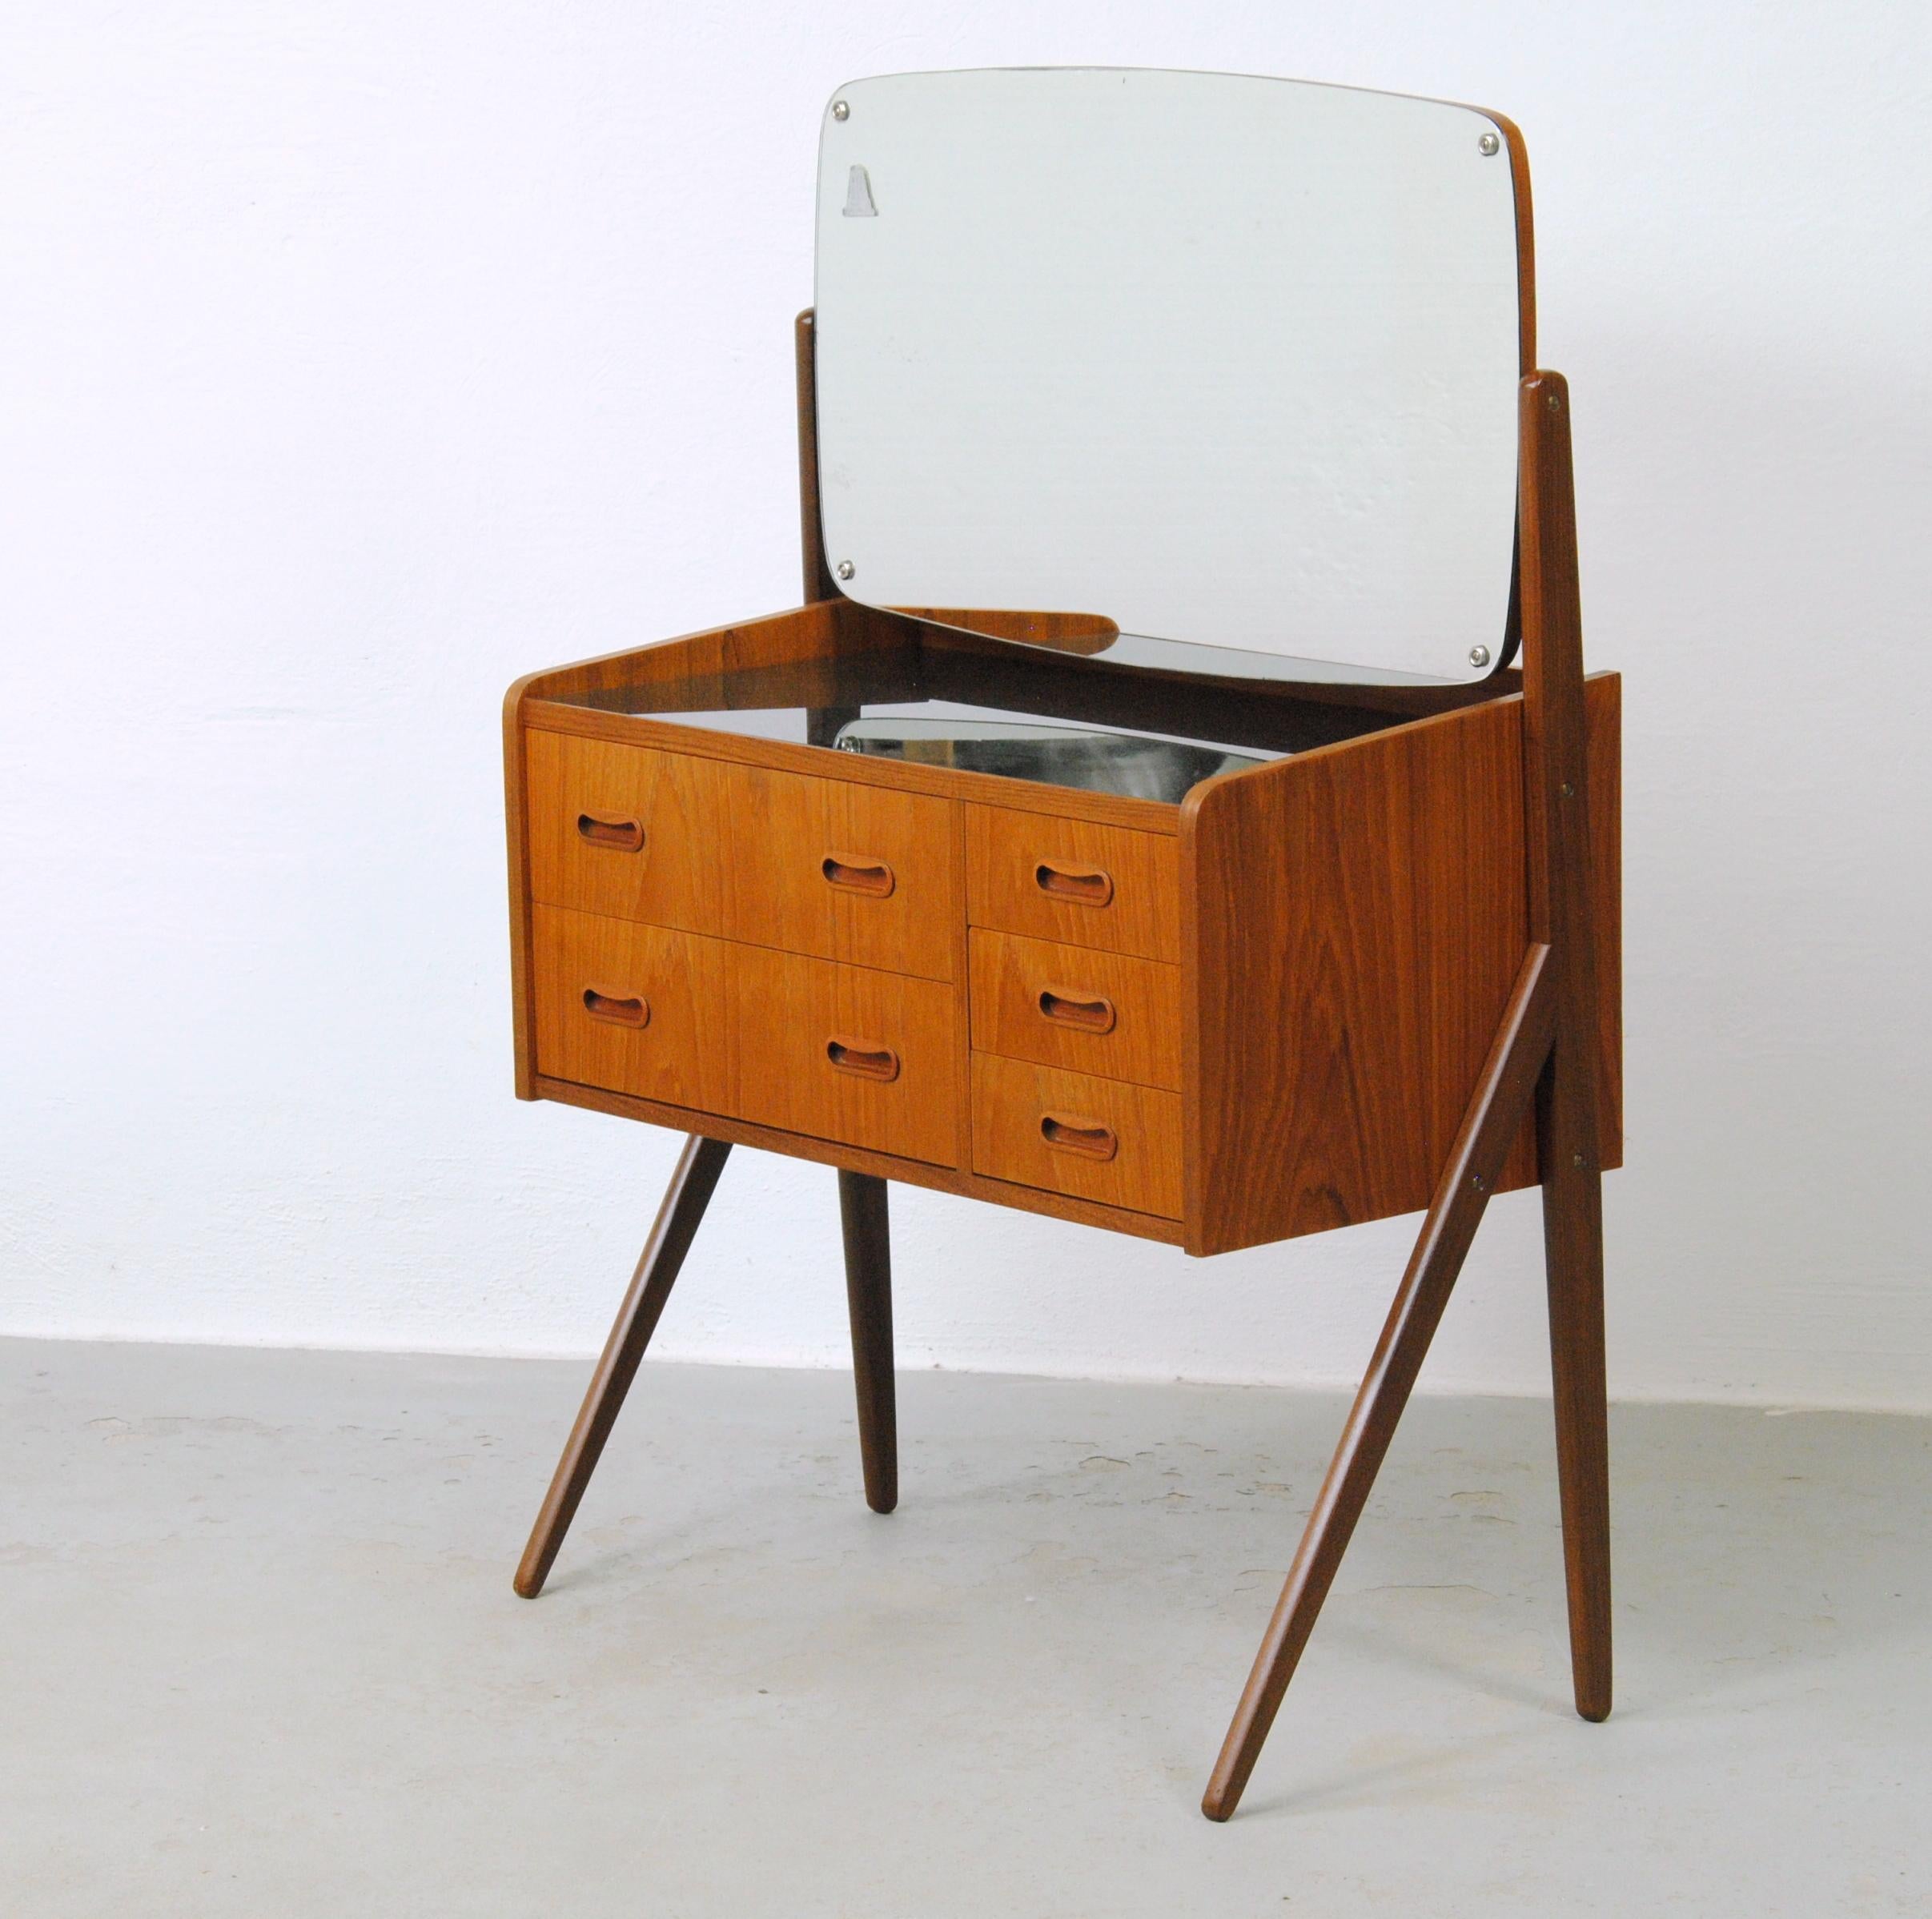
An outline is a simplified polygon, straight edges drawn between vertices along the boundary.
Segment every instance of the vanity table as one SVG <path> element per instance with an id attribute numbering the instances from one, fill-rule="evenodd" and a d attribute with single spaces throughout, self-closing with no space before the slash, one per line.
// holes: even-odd
<path id="1" fill-rule="evenodd" d="M 892 76 L 843 88 L 826 110 L 819 184 L 818 301 L 796 321 L 804 605 L 519 680 L 504 705 L 516 1093 L 678 1129 L 689 1138 L 516 1579 L 525 1597 L 541 1588 L 733 1143 L 837 1169 L 867 1499 L 882 1513 L 897 1500 L 886 1192 L 897 1180 L 1213 1255 L 1416 1211 L 1422 1231 L 1207 1792 L 1210 1817 L 1232 1813 L 1345 1547 L 1488 1198 L 1541 1186 L 1577 1709 L 1608 1712 L 1610 1656 L 1599 1176 L 1621 1159 L 1617 678 L 1582 672 L 1566 386 L 1536 366 L 1527 167 L 1515 128 L 1476 110 L 1277 80 L 1074 70 Z"/>

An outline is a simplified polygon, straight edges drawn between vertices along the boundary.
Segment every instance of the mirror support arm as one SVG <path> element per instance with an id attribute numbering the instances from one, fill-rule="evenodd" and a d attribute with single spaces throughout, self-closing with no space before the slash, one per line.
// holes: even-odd
<path id="1" fill-rule="evenodd" d="M 809 307 L 798 313 L 793 327 L 796 379 L 803 593 L 806 604 L 843 598 L 825 554 L 821 513 L 817 428 L 814 309 Z"/>

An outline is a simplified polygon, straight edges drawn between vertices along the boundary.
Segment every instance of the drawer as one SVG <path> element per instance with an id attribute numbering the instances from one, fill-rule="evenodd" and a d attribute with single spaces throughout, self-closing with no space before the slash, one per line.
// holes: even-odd
<path id="1" fill-rule="evenodd" d="M 1181 1101 L 1178 1094 L 977 1053 L 973 1057 L 972 1132 L 974 1170 L 984 1175 L 1143 1212 L 1179 1219 L 1183 1211 Z"/>
<path id="2" fill-rule="evenodd" d="M 945 984 L 541 905 L 532 913 L 537 1070 L 545 1075 L 944 1165 L 959 1162 L 956 1062 L 961 1043 L 956 993 Z"/>
<path id="3" fill-rule="evenodd" d="M 536 1070 L 547 1076 L 698 1110 L 727 1110 L 737 1076 L 728 1016 L 730 945 L 620 920 L 537 905 L 532 911 L 532 948 Z"/>
<path id="4" fill-rule="evenodd" d="M 533 729 L 527 737 L 527 808 L 534 901 L 937 979 L 953 978 L 958 905 L 954 869 L 954 803 L 928 796 Z"/>
<path id="5" fill-rule="evenodd" d="M 959 1163 L 957 1060 L 962 1043 L 955 991 L 941 983 L 752 948 L 733 949 L 733 1001 L 741 1068 L 735 1111 L 761 1123 L 941 1164 Z"/>
<path id="6" fill-rule="evenodd" d="M 1176 1090 L 1180 1087 L 1179 970 L 1177 966 L 1105 950 L 1035 940 L 976 927 L 970 933 L 971 1042 L 977 1051 Z"/>
<path id="7" fill-rule="evenodd" d="M 967 805 L 967 915 L 973 924 L 1039 938 L 1175 962 L 1180 957 L 1178 841 L 1171 837 L 1007 809 Z"/>

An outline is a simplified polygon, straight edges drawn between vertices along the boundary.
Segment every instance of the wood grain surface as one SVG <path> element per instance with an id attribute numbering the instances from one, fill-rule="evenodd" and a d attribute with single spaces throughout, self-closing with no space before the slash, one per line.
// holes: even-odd
<path id="1" fill-rule="evenodd" d="M 1182 1206 L 1180 1098 L 1152 1088 L 976 1053 L 973 1058 L 972 1163 L 979 1174 L 1143 1212 L 1178 1218 Z M 1050 1143 L 1050 1132 L 1055 1128 L 1067 1134 L 1089 1129 L 1112 1135 L 1112 1149 L 1104 1155 Z"/>
<path id="2" fill-rule="evenodd" d="M 1197 787 L 1183 810 L 1183 890 L 1189 910 L 1192 991 L 1185 1010 L 1190 1123 L 1188 1243 L 1197 1253 L 1221 1251 L 1425 1208 L 1529 939 L 1522 801 L 1524 716 L 1518 696 L 1416 723 Z M 1620 937 L 1613 859 L 1593 880 L 1592 937 L 1608 952 Z M 1617 690 L 1614 679 L 1597 679 L 1589 690 L 1597 730 L 1613 740 Z M 1533 1144 L 1526 1130 L 1504 1170 L 1505 1186 L 1529 1184 L 1536 1175 Z M 1593 760 L 1608 821 L 1614 822 L 1614 752 Z"/>
<path id="3" fill-rule="evenodd" d="M 1179 1090 L 1181 1082 L 1179 967 L 1102 949 L 1030 939 L 975 927 L 970 935 L 970 1013 L 973 1046 L 982 1052 Z"/>
<path id="4" fill-rule="evenodd" d="M 934 978 L 950 978 L 954 964 L 953 924 L 961 909 L 954 891 L 952 804 L 936 798 L 678 753 L 534 732 L 527 747 L 532 895 L 536 901 Z M 640 850 L 609 845 L 586 821 L 635 821 L 642 830 Z"/>
<path id="5" fill-rule="evenodd" d="M 768 1127 L 888 1150 L 910 1158 L 956 1166 L 962 1134 L 954 1058 L 963 1037 L 957 994 L 941 983 L 544 905 L 534 913 L 537 1069 L 546 1076 L 618 1091 L 701 1114 L 741 1118 Z M 586 992 L 646 1002 L 649 1020 L 640 1026 L 600 1018 L 584 1003 Z M 890 1075 L 869 1070 L 873 1054 L 892 1056 Z"/>
<path id="6" fill-rule="evenodd" d="M 966 822 L 968 914 L 972 924 L 1070 945 L 1101 948 L 1174 963 L 1181 953 L 1177 848 L 1166 837 L 1079 820 L 978 805 L 968 807 Z M 1091 904 L 1078 897 L 1081 883 L 1091 880 Z"/>

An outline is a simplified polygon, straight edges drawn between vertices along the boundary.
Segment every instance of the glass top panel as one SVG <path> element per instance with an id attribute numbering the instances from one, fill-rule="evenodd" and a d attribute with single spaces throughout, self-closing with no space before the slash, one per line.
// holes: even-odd
<path id="1" fill-rule="evenodd" d="M 568 696 L 573 704 L 719 730 L 1178 802 L 1198 780 L 1338 737 L 1401 723 L 1404 713 L 1336 704 L 1311 721 L 1307 705 L 1289 693 L 1215 674 L 1174 670 L 1199 649 L 1169 647 L 1126 664 L 1007 642 L 971 640 L 873 650 L 658 680 L 641 668 L 637 680 Z M 1180 750 L 1167 754 L 1151 749 L 1163 742 Z"/>
<path id="2" fill-rule="evenodd" d="M 1444 102 L 1276 79 L 1162 71 L 1046 69 L 902 74 L 852 82 L 827 106 L 820 151 L 815 324 L 821 499 L 826 557 L 853 597 L 966 625 L 1006 609 L 1051 608 L 1067 623 L 1393 677 L 1470 680 L 1502 660 L 1512 564 L 1521 300 L 1512 148 L 1488 115 Z"/>

